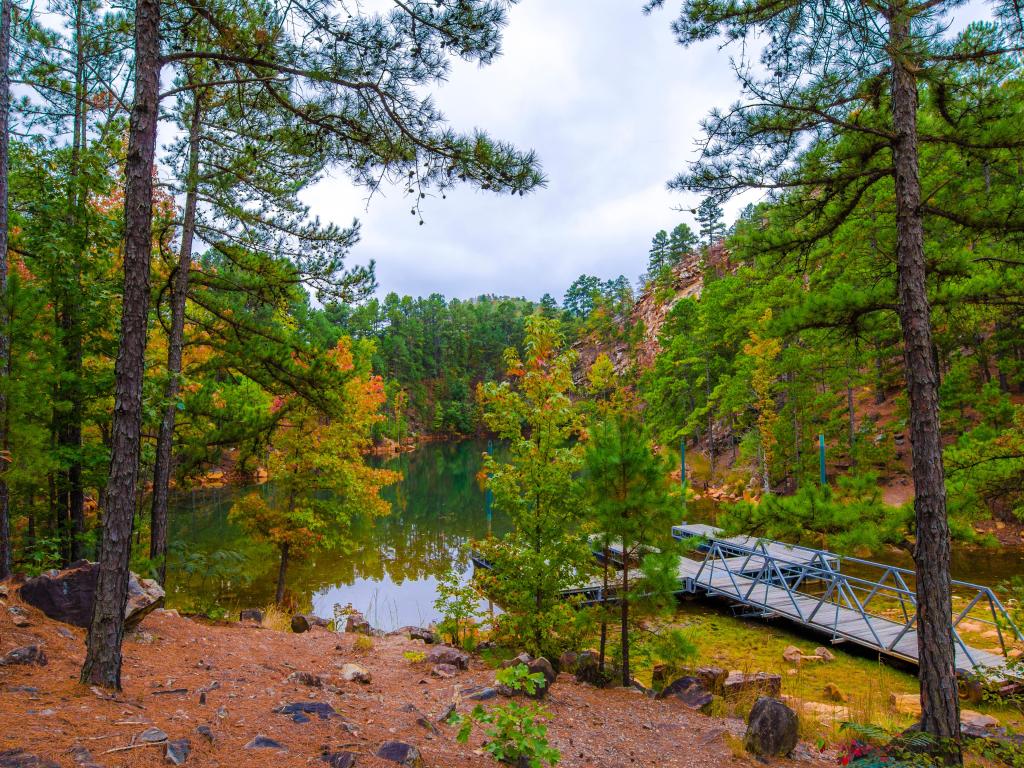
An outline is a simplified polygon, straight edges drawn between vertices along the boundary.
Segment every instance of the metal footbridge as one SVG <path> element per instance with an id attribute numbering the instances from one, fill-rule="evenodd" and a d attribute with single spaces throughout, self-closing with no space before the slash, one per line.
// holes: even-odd
<path id="1" fill-rule="evenodd" d="M 918 660 L 917 615 L 914 571 L 853 557 L 843 557 L 827 551 L 748 536 L 724 537 L 720 529 L 699 524 L 673 526 L 673 538 L 691 543 L 693 556 L 679 558 L 679 594 L 700 594 L 722 598 L 750 617 L 784 618 L 836 643 L 851 642 L 887 656 L 916 664 Z M 957 580 L 952 581 L 954 608 L 952 626 L 958 670 L 987 670 L 994 675 L 1006 675 L 1011 646 L 1024 638 L 991 588 Z M 615 582 L 621 578 L 613 572 L 607 593 L 600 577 L 563 592 L 564 597 L 591 604 L 615 599 Z M 644 577 L 634 563 L 626 563 L 619 544 L 607 548 L 610 562 L 630 569 L 630 582 L 639 583 Z M 990 645 L 984 649 L 969 645 L 961 634 L 976 635 Z M 476 566 L 490 569 L 491 564 L 474 556 Z"/>

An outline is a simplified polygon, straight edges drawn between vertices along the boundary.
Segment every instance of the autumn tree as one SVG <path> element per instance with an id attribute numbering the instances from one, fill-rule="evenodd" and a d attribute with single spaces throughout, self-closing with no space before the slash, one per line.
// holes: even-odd
<path id="1" fill-rule="evenodd" d="M 1019 191 L 995 195 L 983 170 L 1021 149 L 1020 109 L 996 95 L 974 91 L 971 73 L 1020 49 L 1024 27 L 1018 3 L 994 2 L 995 22 L 953 38 L 946 34 L 959 1 L 892 0 L 875 3 L 838 5 L 804 0 L 738 2 L 685 2 L 673 28 L 681 44 L 690 45 L 720 36 L 729 42 L 763 41 L 759 61 L 738 60 L 735 65 L 744 99 L 726 111 L 715 111 L 706 119 L 703 153 L 690 170 L 672 182 L 672 187 L 704 193 L 717 202 L 743 190 L 793 191 L 804 203 L 774 245 L 797 253 L 828 237 L 872 190 L 888 190 L 884 219 L 891 229 L 897 276 L 894 299 L 902 331 L 915 490 L 918 627 L 923 731 L 949 744 L 948 760 L 959 763 L 959 717 L 951 620 L 948 529 L 938 406 L 938 383 L 927 283 L 925 220 L 952 222 L 982 232 L 1021 231 Z M 920 163 L 924 149 L 936 157 L 944 152 L 972 154 L 978 174 L 971 201 L 922 194 Z M 922 95 L 937 106 L 935 120 L 919 120 Z M 664 5 L 663 0 L 651 0 L 646 9 Z"/>
<path id="2" fill-rule="evenodd" d="M 292 561 L 321 548 L 345 549 L 351 520 L 356 513 L 370 517 L 387 515 L 391 507 L 379 495 L 381 489 L 399 478 L 396 472 L 367 466 L 362 454 L 371 444 L 371 425 L 383 418 L 380 411 L 385 399 L 383 383 L 354 362 L 349 339 L 342 339 L 331 355 L 336 367 L 334 388 L 337 396 L 328 413 L 297 397 L 278 400 L 276 407 L 287 410 L 273 435 L 268 464 L 269 492 L 253 492 L 235 504 L 230 515 L 255 538 L 274 544 L 280 555 L 275 600 L 280 605 L 284 600 L 288 567 Z"/>

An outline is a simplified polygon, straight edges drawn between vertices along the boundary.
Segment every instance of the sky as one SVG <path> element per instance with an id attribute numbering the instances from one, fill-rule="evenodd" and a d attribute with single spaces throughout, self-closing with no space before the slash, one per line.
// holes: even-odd
<path id="1" fill-rule="evenodd" d="M 423 201 L 424 226 L 410 212 L 410 200 L 399 187 L 385 188 L 367 202 L 367 190 L 354 187 L 342 174 L 327 177 L 305 192 L 304 199 L 319 218 L 346 226 L 355 217 L 362 221 L 362 239 L 349 256 L 352 264 L 375 260 L 381 293 L 468 298 L 490 293 L 538 299 L 547 292 L 560 300 L 569 284 L 583 272 L 606 280 L 624 274 L 633 282 L 645 268 L 651 237 L 684 221 L 697 230 L 690 211 L 700 200 L 668 190 L 665 183 L 695 159 L 700 120 L 714 107 L 726 107 L 740 96 L 728 62 L 730 53 L 711 42 L 685 49 L 677 44 L 669 27 L 679 4 L 668 2 L 663 10 L 644 16 L 641 0 L 524 0 L 510 9 L 501 57 L 485 68 L 456 61 L 448 80 L 433 92 L 437 103 L 456 130 L 484 129 L 492 136 L 538 152 L 549 186 L 523 197 L 491 194 L 466 187 Z M 754 196 L 725 205 L 726 223 Z"/>

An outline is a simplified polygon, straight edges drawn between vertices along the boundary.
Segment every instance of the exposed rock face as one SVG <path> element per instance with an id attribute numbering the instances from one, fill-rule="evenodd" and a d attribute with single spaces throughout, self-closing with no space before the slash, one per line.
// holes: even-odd
<path id="1" fill-rule="evenodd" d="M 422 768 L 423 764 L 421 754 L 416 747 L 400 741 L 386 741 L 376 750 L 376 756 L 380 759 L 399 764 L 405 768 Z"/>
<path id="2" fill-rule="evenodd" d="M 762 672 L 754 673 L 745 673 L 737 671 L 730 671 L 723 684 L 723 695 L 727 697 L 737 696 L 747 692 L 753 691 L 767 697 L 777 698 L 781 692 L 781 676 Z"/>
<path id="3" fill-rule="evenodd" d="M 98 564 L 86 561 L 80 561 L 64 571 L 51 570 L 25 582 L 18 591 L 22 600 L 40 610 L 52 619 L 87 629 L 91 622 L 98 571 Z M 132 572 L 128 587 L 128 601 L 125 612 L 126 625 L 128 630 L 139 624 L 149 613 L 163 604 L 165 592 L 154 580 L 140 578 Z"/>
<path id="4" fill-rule="evenodd" d="M 692 676 L 685 676 L 674 681 L 657 694 L 658 699 L 670 699 L 678 701 L 692 710 L 706 712 L 710 707 L 714 699 L 712 691 L 705 685 L 704 681 Z"/>
<path id="5" fill-rule="evenodd" d="M 469 666 L 469 661 L 470 657 L 468 653 L 449 646 L 437 646 L 429 651 L 427 655 L 427 661 L 432 664 L 448 664 L 456 667 L 462 670 L 467 670 Z"/>
<path id="6" fill-rule="evenodd" d="M 746 732 L 743 739 L 745 749 L 753 754 L 763 757 L 783 757 L 789 755 L 795 747 L 797 742 L 798 719 L 796 713 L 782 702 L 777 699 L 769 697 L 761 697 L 757 701 L 751 711 Z"/>

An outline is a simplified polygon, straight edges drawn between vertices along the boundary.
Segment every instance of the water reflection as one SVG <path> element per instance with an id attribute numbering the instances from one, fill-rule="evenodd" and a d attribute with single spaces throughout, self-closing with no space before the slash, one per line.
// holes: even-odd
<path id="1" fill-rule="evenodd" d="M 289 574 L 289 589 L 299 607 L 330 617 L 334 603 L 349 603 L 365 612 L 374 625 L 385 629 L 433 621 L 437 577 L 452 569 L 468 575 L 469 563 L 461 547 L 468 539 L 483 537 L 490 529 L 498 536 L 508 531 L 508 521 L 498 514 L 488 522 L 483 494 L 476 481 L 485 444 L 475 441 L 457 443 L 435 443 L 382 463 L 401 472 L 404 479 L 384 492 L 393 507 L 390 517 L 353 520 L 351 545 L 339 551 L 321 552 L 294 565 Z M 180 543 L 169 560 L 169 603 L 187 610 L 203 610 L 215 605 L 229 607 L 266 605 L 273 597 L 277 560 L 274 548 L 250 540 L 239 527 L 229 522 L 227 514 L 232 502 L 251 488 L 223 488 L 197 492 L 177 501 L 171 516 L 171 539 Z M 273 493 L 272 483 L 259 489 L 264 493 Z"/>

